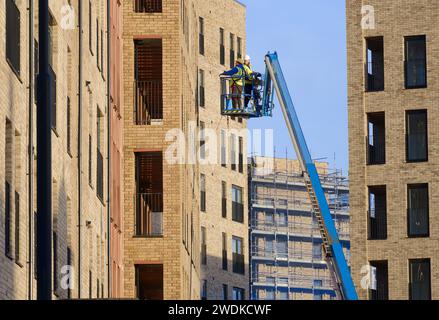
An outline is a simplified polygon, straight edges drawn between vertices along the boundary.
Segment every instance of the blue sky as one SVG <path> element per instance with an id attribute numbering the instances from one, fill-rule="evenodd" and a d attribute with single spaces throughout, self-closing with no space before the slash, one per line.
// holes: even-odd
<path id="1" fill-rule="evenodd" d="M 252 57 L 253 69 L 264 72 L 264 55 L 269 51 L 277 51 L 305 136 L 313 158 L 323 158 L 347 174 L 348 166 L 347 84 L 345 30 L 345 0 L 313 0 L 309 1 L 297 0 L 241 0 L 247 7 L 247 52 Z M 274 128 L 274 138 L 277 155 L 284 157 L 286 148 L 290 157 L 296 157 L 280 109 L 275 109 L 274 117 L 249 121 L 249 128 Z"/>

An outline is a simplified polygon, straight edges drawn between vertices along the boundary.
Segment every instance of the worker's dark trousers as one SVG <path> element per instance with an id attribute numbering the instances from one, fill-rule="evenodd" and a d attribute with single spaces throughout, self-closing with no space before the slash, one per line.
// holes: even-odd
<path id="1" fill-rule="evenodd" d="M 245 84 L 244 92 L 245 94 L 245 106 L 247 109 L 249 101 L 251 100 L 253 89 L 253 84 Z"/>

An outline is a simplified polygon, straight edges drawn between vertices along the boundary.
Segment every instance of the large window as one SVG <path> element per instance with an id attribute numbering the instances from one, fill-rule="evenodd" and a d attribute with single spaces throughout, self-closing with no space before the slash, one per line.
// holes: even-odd
<path id="1" fill-rule="evenodd" d="M 366 39 L 366 63 L 365 67 L 366 73 L 366 91 L 380 91 L 384 90 L 384 58 L 383 41 L 383 37 L 375 37 Z"/>
<path id="2" fill-rule="evenodd" d="M 136 193 L 135 197 L 136 203 L 136 236 L 149 237 L 163 236 L 163 157 L 161 152 L 152 152 L 148 153 L 136 153 Z"/>
<path id="3" fill-rule="evenodd" d="M 205 107 L 205 74 L 204 70 L 200 69 L 199 71 L 198 80 L 198 90 L 199 94 L 198 101 L 198 105 L 201 107 Z"/>
<path id="4" fill-rule="evenodd" d="M 408 162 L 417 162 L 428 161 L 428 146 L 427 123 L 427 110 L 415 110 L 411 111 L 407 111 L 406 116 L 406 157 Z"/>
<path id="5" fill-rule="evenodd" d="M 203 174 L 201 174 L 200 177 L 200 209 L 202 212 L 206 212 L 206 176 Z"/>
<path id="6" fill-rule="evenodd" d="M 143 39 L 134 41 L 134 59 L 135 63 L 134 68 L 134 101 L 135 125 L 150 125 L 155 122 L 160 122 L 163 118 L 163 51 L 162 39 Z"/>
<path id="7" fill-rule="evenodd" d="M 408 185 L 408 207 L 407 211 L 408 221 L 408 237 L 429 237 L 429 199 L 428 184 L 416 184 L 414 185 Z"/>
<path id="8" fill-rule="evenodd" d="M 425 35 L 421 36 L 411 36 L 405 38 L 405 86 L 407 89 L 416 88 L 423 88 L 427 87 L 427 68 L 426 45 L 426 39 Z"/>
<path id="9" fill-rule="evenodd" d="M 243 203 L 242 188 L 236 186 L 232 186 L 232 219 L 233 221 L 243 223 L 244 221 Z"/>
<path id="10" fill-rule="evenodd" d="M 242 238 L 233 236 L 232 241 L 232 252 L 233 256 L 232 258 L 233 268 L 233 272 L 239 274 L 245 274 L 244 258 L 243 249 L 243 240 Z"/>
<path id="11" fill-rule="evenodd" d="M 201 227 L 201 264 L 203 265 L 207 265 L 207 244 L 206 233 L 206 229 L 205 227 Z"/>
<path id="12" fill-rule="evenodd" d="M 371 271 L 371 287 L 369 292 L 369 296 L 370 300 L 389 300 L 388 279 L 388 261 L 370 261 Z"/>
<path id="13" fill-rule="evenodd" d="M 220 59 L 220 63 L 221 65 L 225 65 L 225 41 L 224 30 L 225 29 L 221 28 L 219 30 L 219 41 Z"/>
<path id="14" fill-rule="evenodd" d="M 222 192 L 222 200 L 221 200 L 222 216 L 223 218 L 227 218 L 227 183 L 224 181 L 222 181 L 222 188 L 221 186 Z"/>
<path id="15" fill-rule="evenodd" d="M 20 26 L 20 12 L 14 0 L 6 0 L 6 58 L 11 67 L 16 74 L 20 76 L 20 43 L 21 39 Z"/>
<path id="16" fill-rule="evenodd" d="M 410 300 L 431 300 L 431 290 L 430 259 L 419 259 L 415 260 L 409 260 L 409 271 L 410 275 L 409 290 L 409 296 Z"/>
<path id="17" fill-rule="evenodd" d="M 222 235 L 222 269 L 224 270 L 228 270 L 228 259 L 227 242 L 227 234 L 223 232 Z"/>
<path id="18" fill-rule="evenodd" d="M 368 234 L 369 240 L 382 240 L 387 239 L 387 221 L 386 186 L 374 186 L 369 188 L 369 193 L 368 228 L 369 229 Z"/>
<path id="19" fill-rule="evenodd" d="M 371 113 L 367 115 L 368 121 L 367 126 L 368 134 L 366 139 L 367 151 L 367 164 L 370 165 L 385 164 L 386 160 L 385 153 L 386 148 L 385 137 L 385 113 Z"/>
<path id="20" fill-rule="evenodd" d="M 204 38 L 204 19 L 201 17 L 199 17 L 199 53 L 200 55 L 204 55 L 205 51 Z"/>
<path id="21" fill-rule="evenodd" d="M 163 300 L 163 265 L 136 265 L 135 270 L 136 286 L 137 298 L 141 300 Z"/>

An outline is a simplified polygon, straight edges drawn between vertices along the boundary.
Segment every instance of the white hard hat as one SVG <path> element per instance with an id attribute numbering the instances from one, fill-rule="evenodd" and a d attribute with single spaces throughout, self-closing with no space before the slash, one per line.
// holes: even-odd
<path id="1" fill-rule="evenodd" d="M 249 55 L 246 55 L 244 60 L 247 61 L 251 61 L 251 59 Z"/>

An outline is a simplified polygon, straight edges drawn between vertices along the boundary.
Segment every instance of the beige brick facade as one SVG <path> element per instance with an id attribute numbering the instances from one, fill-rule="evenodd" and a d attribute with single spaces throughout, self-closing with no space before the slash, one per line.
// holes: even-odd
<path id="1" fill-rule="evenodd" d="M 231 261 L 232 235 L 243 238 L 246 265 L 248 265 L 248 253 L 247 216 L 243 223 L 231 223 L 231 193 L 232 183 L 243 188 L 243 200 L 246 200 L 246 172 L 240 173 L 221 167 L 218 161 L 216 165 L 201 165 L 197 162 L 186 161 L 187 164 L 171 164 L 166 160 L 167 150 L 176 142 L 165 138 L 173 128 L 184 132 L 184 140 L 188 143 L 193 135 L 198 136 L 201 122 L 218 133 L 223 129 L 233 128 L 238 129 L 245 128 L 245 124 L 220 115 L 220 97 L 219 74 L 227 68 L 219 64 L 219 28 L 224 27 L 226 38 L 231 31 L 242 39 L 242 50 L 245 50 L 245 7 L 231 0 L 210 2 L 189 0 L 183 1 L 163 1 L 163 7 L 155 13 L 136 12 L 132 1 L 124 2 L 123 62 L 124 74 L 124 168 L 125 247 L 124 256 L 125 265 L 124 294 L 127 298 L 139 297 L 138 277 L 136 277 L 136 266 L 163 265 L 163 299 L 201 299 L 201 280 L 208 280 L 208 298 L 222 299 L 222 284 L 228 284 L 231 298 L 233 286 L 248 291 L 248 268 L 243 276 L 231 273 L 231 263 L 228 272 L 221 271 L 222 243 L 222 232 L 228 232 L 229 257 Z M 153 237 L 136 236 L 136 207 L 132 205 L 136 198 L 136 154 L 159 151 L 162 155 L 163 172 L 162 176 L 163 226 L 162 235 Z M 163 99 L 163 115 L 149 123 L 138 123 L 134 107 L 137 103 L 132 92 L 136 90 L 135 77 L 135 40 L 161 39 Z M 221 180 L 228 182 L 228 220 L 221 218 Z M 200 267 L 201 239 L 201 226 L 207 227 L 207 267 Z M 200 173 L 206 177 L 206 212 L 200 212 Z M 204 70 L 205 106 L 198 106 L 196 99 L 200 95 L 199 80 L 199 69 Z M 204 18 L 205 56 L 199 54 L 199 37 L 200 17 Z M 242 24 L 237 24 L 234 30 L 227 30 L 223 22 L 231 15 Z M 246 150 L 245 139 L 242 150 Z M 225 62 L 229 64 L 228 54 Z"/>
<path id="2" fill-rule="evenodd" d="M 69 254 L 73 268 L 73 286 L 70 292 L 71 298 L 107 297 L 108 292 L 108 257 L 107 244 L 108 240 L 107 213 L 107 70 L 107 14 L 106 1 L 91 1 L 91 28 L 89 29 L 89 5 L 82 4 L 82 52 L 79 52 L 79 14 L 78 1 L 72 1 L 73 14 L 72 29 L 66 22 L 66 2 L 50 1 L 52 50 L 52 67 L 56 77 L 56 125 L 52 133 L 52 148 L 53 230 L 56 235 L 56 246 L 53 250 L 57 260 L 55 274 L 58 288 L 54 292 L 54 298 L 68 299 L 69 291 L 61 286 L 62 267 L 68 264 Z M 34 91 L 30 73 L 33 67 L 29 62 L 30 56 L 34 57 L 33 48 L 29 47 L 30 40 L 28 2 L 23 0 L 11 1 L 7 0 L 0 3 L 0 32 L 6 35 L 6 15 L 5 4 L 11 3 L 17 7 L 20 13 L 20 37 L 12 40 L 20 42 L 20 65 L 18 77 L 6 59 L 5 40 L 0 46 L 2 58 L 0 62 L 0 118 L 0 149 L 1 159 L 0 178 L 1 182 L 0 193 L 0 299 L 27 299 L 36 297 L 36 284 L 34 271 L 34 232 L 33 228 L 36 208 L 36 176 L 35 171 L 38 152 L 36 148 L 36 109 L 34 103 L 30 106 L 29 93 Z M 6 232 L 5 188 L 7 182 L 10 186 L 11 219 L 10 230 L 11 255 L 6 252 Z M 33 111 L 33 134 L 34 152 L 32 156 L 28 154 L 30 128 L 29 119 Z M 31 191 L 28 182 L 30 156 L 32 157 L 34 185 Z M 38 39 L 37 4 L 34 0 L 34 38 Z M 33 209 L 29 208 L 29 194 L 34 194 Z M 98 150 L 101 154 L 102 171 L 98 170 Z M 98 190 L 99 185 L 98 176 L 102 176 L 102 190 Z M 68 106 L 70 104 L 70 123 L 68 124 Z M 82 134 L 79 148 L 78 132 Z M 78 111 L 80 106 L 82 111 L 81 120 Z M 70 128 L 70 139 L 68 139 L 68 128 Z M 19 254 L 15 253 L 19 243 Z M 79 84 L 80 73 L 83 79 Z M 89 160 L 89 147 L 92 153 Z M 91 147 L 88 143 L 91 136 Z"/>
<path id="3" fill-rule="evenodd" d="M 439 116 L 437 109 L 439 79 L 435 71 L 439 66 L 437 51 L 439 46 L 438 14 L 439 2 L 426 0 L 414 1 L 388 0 L 384 1 L 372 0 L 368 1 L 355 0 L 347 2 L 348 89 L 349 103 L 350 190 L 352 265 L 352 273 L 360 298 L 365 299 L 371 298 L 371 293 L 360 285 L 365 274 L 361 269 L 372 261 L 388 261 L 388 299 L 410 299 L 409 286 L 410 282 L 409 259 L 430 259 L 431 281 L 431 298 L 439 300 L 439 270 L 438 266 L 439 250 L 437 239 L 439 224 L 437 202 L 439 160 L 438 156 L 439 136 L 436 124 Z M 426 35 L 427 77 L 427 88 L 405 89 L 404 74 L 404 63 L 405 57 L 404 38 L 408 36 L 422 36 Z M 406 159 L 406 110 L 426 109 L 428 120 L 428 162 L 410 163 Z M 407 215 L 408 203 L 407 189 L 409 184 L 421 184 L 428 184 L 429 200 L 429 237 L 413 238 L 408 236 Z M 366 39 L 370 37 L 383 37 L 384 49 L 384 90 L 376 92 L 366 92 L 365 87 Z M 387 194 L 387 237 L 383 240 L 369 240 L 368 235 L 369 198 L 367 189 L 371 186 L 386 186 Z M 368 134 L 367 113 L 385 112 L 385 165 L 367 165 L 365 138 Z M 375 29 L 361 28 L 362 14 L 362 6 L 374 6 Z M 363 13 L 372 14 L 370 7 Z"/>

